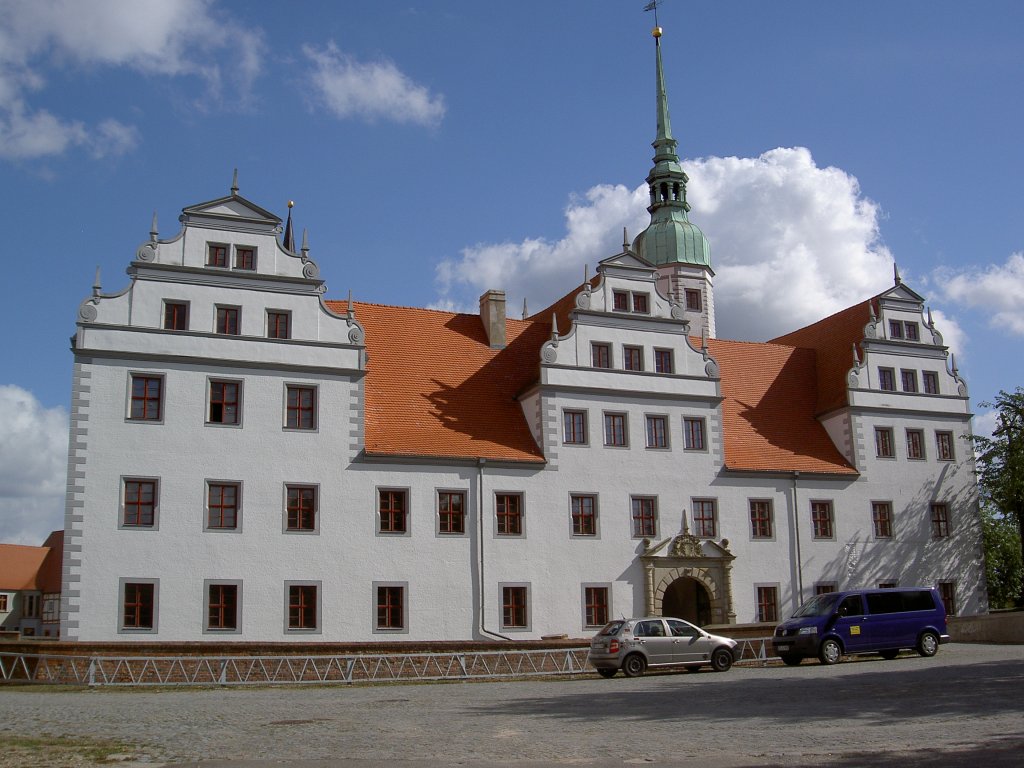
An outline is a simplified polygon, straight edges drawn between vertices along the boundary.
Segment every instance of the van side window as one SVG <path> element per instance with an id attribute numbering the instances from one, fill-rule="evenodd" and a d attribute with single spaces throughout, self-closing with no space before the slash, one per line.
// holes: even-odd
<path id="1" fill-rule="evenodd" d="M 895 613 L 903 611 L 903 595 L 899 592 L 883 592 L 881 593 L 870 593 L 867 595 L 868 607 L 869 614 L 880 614 Z"/>
<path id="2" fill-rule="evenodd" d="M 841 602 L 838 608 L 838 614 L 841 616 L 848 616 L 859 615 L 863 613 L 861 599 L 859 595 L 849 595 Z"/>

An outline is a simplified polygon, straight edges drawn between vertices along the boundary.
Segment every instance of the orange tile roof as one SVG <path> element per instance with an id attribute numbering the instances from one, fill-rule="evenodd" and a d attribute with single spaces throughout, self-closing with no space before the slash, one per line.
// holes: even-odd
<path id="1" fill-rule="evenodd" d="M 720 366 L 726 468 L 734 470 L 856 474 L 856 470 L 841 455 L 822 425 L 815 417 L 817 394 L 814 351 L 769 343 L 738 342 L 710 339 L 708 343 L 710 352 Z"/>
<path id="2" fill-rule="evenodd" d="M 499 351 L 489 348 L 482 322 L 478 315 L 362 303 L 355 303 L 355 315 L 364 328 L 368 359 L 365 386 L 365 449 L 367 454 L 543 462 L 543 454 L 534 440 L 516 395 L 539 378 L 540 346 L 550 335 L 550 324 L 539 321 L 506 320 L 507 347 Z M 333 310 L 343 314 L 348 307 L 345 302 L 327 302 Z"/>
<path id="3" fill-rule="evenodd" d="M 11 590 L 36 590 L 40 589 L 38 576 L 44 561 L 50 549 L 46 547 L 6 544 L 0 544 L 0 589 Z"/>
<path id="4" fill-rule="evenodd" d="M 770 342 L 815 350 L 817 357 L 817 388 L 818 394 L 815 413 L 821 415 L 837 408 L 847 405 L 847 374 L 853 366 L 853 345 L 858 344 L 858 353 L 863 360 L 863 351 L 859 346 L 864 337 L 864 327 L 870 320 L 870 307 L 876 296 L 803 328 L 774 339 Z"/>
<path id="5" fill-rule="evenodd" d="M 38 589 L 45 593 L 61 592 L 62 586 L 63 545 L 64 537 L 64 530 L 52 531 L 42 546 L 48 550 L 37 576 Z"/>

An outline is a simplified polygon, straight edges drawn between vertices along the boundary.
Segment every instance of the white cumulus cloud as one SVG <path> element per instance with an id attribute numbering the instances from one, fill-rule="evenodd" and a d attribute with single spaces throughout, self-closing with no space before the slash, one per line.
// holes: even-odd
<path id="1" fill-rule="evenodd" d="M 1010 255 L 1004 264 L 993 264 L 983 268 L 971 268 L 964 270 L 941 269 L 936 272 L 936 284 L 947 299 L 972 309 L 979 309 L 989 314 L 988 322 L 991 327 L 1005 330 L 1015 335 L 1024 336 L 1024 263 L 1024 253 L 1018 252 Z"/>
<path id="2" fill-rule="evenodd" d="M 208 96 L 220 102 L 229 90 L 243 102 L 260 70 L 262 33 L 238 25 L 217 10 L 212 0 L 61 0 L 0 0 L 0 158 L 27 159 L 58 155 L 73 147 L 82 147 L 98 158 L 121 154 L 134 148 L 139 141 L 135 128 L 110 117 L 91 127 L 74 118 L 31 106 L 31 94 L 45 88 L 47 77 L 60 76 L 61 71 L 78 67 L 119 66 L 150 74 L 169 76 L 195 76 L 205 83 Z"/>
<path id="3" fill-rule="evenodd" d="M 15 385 L 0 385 L 0 542 L 40 545 L 50 531 L 63 527 L 63 515 L 68 443 L 68 415 L 63 408 L 44 408 L 31 393 Z"/>
<path id="4" fill-rule="evenodd" d="M 415 82 L 402 72 L 391 61 L 361 62 L 344 53 L 332 42 L 322 49 L 308 45 L 303 47 L 303 52 L 313 66 L 308 78 L 316 100 L 340 119 L 358 118 L 373 122 L 378 119 L 401 123 L 413 123 L 428 126 L 438 125 L 445 114 L 444 96 L 432 94 L 428 88 Z"/>
<path id="5" fill-rule="evenodd" d="M 891 286 L 893 257 L 879 238 L 879 205 L 862 195 L 857 179 L 839 168 L 817 166 L 807 148 L 776 148 L 754 158 L 712 157 L 683 161 L 689 181 L 690 219 L 702 229 L 710 241 L 715 283 L 718 334 L 725 338 L 764 340 L 811 323 Z M 649 222 L 647 187 L 598 186 L 570 202 L 566 212 L 567 232 L 561 240 L 526 239 L 520 242 L 475 245 L 438 264 L 436 275 L 441 300 L 468 305 L 486 288 L 505 288 L 512 308 L 528 297 L 532 312 L 542 308 L 583 280 L 583 264 L 593 265 L 620 250 L 624 226 L 632 237 Z"/>

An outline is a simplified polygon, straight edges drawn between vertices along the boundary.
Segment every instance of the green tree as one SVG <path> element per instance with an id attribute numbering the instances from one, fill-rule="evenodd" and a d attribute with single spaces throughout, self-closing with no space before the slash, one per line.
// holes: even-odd
<path id="1" fill-rule="evenodd" d="M 982 504 L 983 541 L 985 554 L 986 580 L 990 606 L 994 608 L 1012 608 L 1024 589 L 1024 557 L 1022 557 L 1020 532 L 1014 523 L 987 504 Z"/>
<path id="2" fill-rule="evenodd" d="M 1020 564 L 1024 556 L 1024 389 L 1017 387 L 1014 392 L 1000 391 L 993 403 L 982 402 L 983 406 L 996 408 L 996 425 L 991 437 L 975 436 L 974 443 L 980 493 L 983 505 L 994 513 L 994 519 L 1002 518 L 1008 526 L 1016 526 L 1017 559 L 1016 598 L 1024 603 L 1024 588 L 1020 576 Z M 993 523 L 994 530 L 1003 530 Z"/>

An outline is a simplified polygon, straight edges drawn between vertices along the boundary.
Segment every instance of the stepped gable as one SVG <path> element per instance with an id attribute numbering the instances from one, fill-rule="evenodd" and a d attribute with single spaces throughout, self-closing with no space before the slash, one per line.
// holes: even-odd
<path id="1" fill-rule="evenodd" d="M 363 326 L 368 357 L 365 385 L 365 450 L 367 454 L 543 463 L 544 457 L 527 424 L 517 395 L 539 377 L 540 347 L 550 336 L 550 323 L 506 319 L 507 347 L 491 350 L 479 315 L 364 303 L 354 303 L 356 317 Z M 333 311 L 345 313 L 347 302 L 327 302 Z"/>
<path id="2" fill-rule="evenodd" d="M 815 415 L 818 394 L 815 385 L 815 350 L 770 343 L 740 342 L 708 339 L 709 351 L 719 364 L 721 379 L 725 464 L 727 469 L 741 471 L 793 471 L 849 475 L 856 475 L 857 471 L 840 453 Z"/>
<path id="3" fill-rule="evenodd" d="M 847 375 L 853 366 L 853 344 L 858 345 L 858 353 L 863 360 L 863 351 L 860 346 L 864 338 L 864 328 L 870 321 L 871 307 L 878 297 L 874 297 L 805 327 L 771 340 L 771 344 L 780 344 L 814 350 L 817 357 L 817 399 L 814 413 L 819 416 L 847 405 Z"/>

